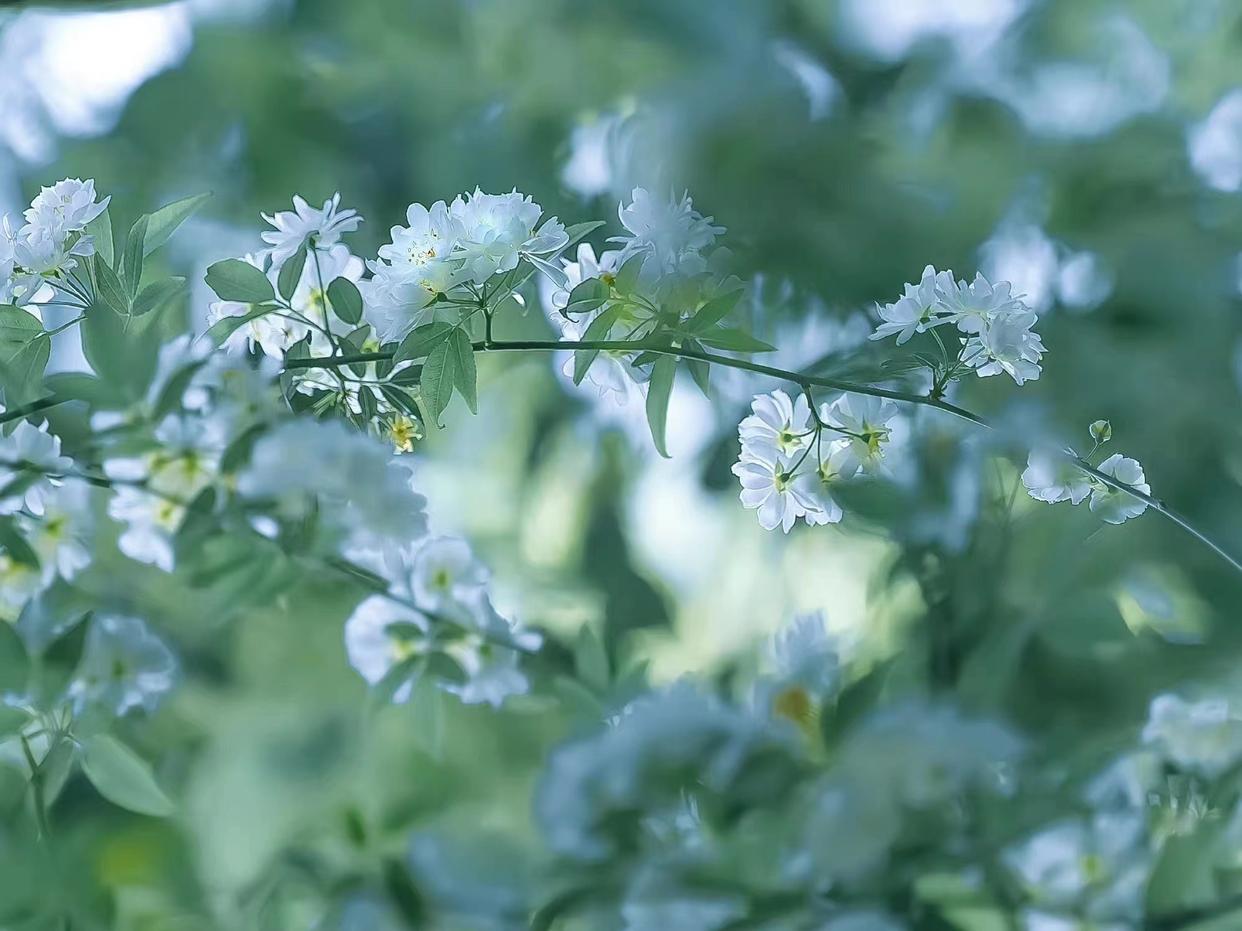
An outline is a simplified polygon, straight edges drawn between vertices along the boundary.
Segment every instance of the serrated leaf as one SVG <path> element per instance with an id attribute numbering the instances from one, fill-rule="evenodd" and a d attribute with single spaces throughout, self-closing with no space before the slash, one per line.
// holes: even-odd
<path id="1" fill-rule="evenodd" d="M 287 259 L 278 272 L 277 283 L 278 293 L 287 301 L 291 300 L 301 278 L 307 257 L 307 244 L 305 239 L 296 252 Z"/>
<path id="2" fill-rule="evenodd" d="M 149 284 L 134 299 L 131 312 L 135 316 L 140 316 L 158 310 L 162 310 L 182 293 L 186 279 L 179 277 L 174 277 Z"/>
<path id="3" fill-rule="evenodd" d="M 455 381 L 457 389 L 462 395 L 470 411 L 477 414 L 477 372 L 472 342 L 462 327 L 455 328 L 449 341 L 454 357 Z"/>
<path id="4" fill-rule="evenodd" d="M 363 305 L 362 297 L 355 283 L 345 277 L 337 277 L 329 285 L 327 289 L 327 297 L 333 311 L 339 319 L 350 324 L 357 324 L 362 317 Z"/>
<path id="5" fill-rule="evenodd" d="M 149 218 L 146 214 L 138 218 L 132 226 L 127 239 L 123 265 L 123 271 L 130 298 L 137 293 L 143 270 L 143 261 L 145 254 L 144 247 Z"/>
<path id="6" fill-rule="evenodd" d="M 175 806 L 158 784 L 149 765 L 123 743 L 107 734 L 99 734 L 84 741 L 83 772 L 103 797 L 119 806 L 138 813 L 158 817 L 169 816 L 174 810 Z"/>
<path id="7" fill-rule="evenodd" d="M 251 304 L 257 304 L 274 300 L 275 294 L 272 285 L 267 276 L 259 269 L 243 261 L 236 259 L 226 259 L 210 266 L 205 277 L 206 283 L 221 300 L 232 301 Z"/>
<path id="8" fill-rule="evenodd" d="M 109 209 L 105 208 L 103 212 L 87 224 L 84 232 L 92 237 L 96 256 L 100 256 L 104 262 L 110 265 L 114 260 L 114 243 Z"/>
<path id="9" fill-rule="evenodd" d="M 148 255 L 165 243 L 177 229 L 211 197 L 211 193 L 202 193 L 173 202 L 160 208 L 149 215 L 144 241 L 143 250 L 144 256 Z"/>
<path id="10" fill-rule="evenodd" d="M 654 363 L 649 384 L 646 405 L 647 417 L 655 447 L 662 457 L 669 458 L 666 445 L 667 413 L 676 370 L 676 360 L 668 356 L 663 356 Z"/>
<path id="11" fill-rule="evenodd" d="M 130 296 L 112 267 L 97 254 L 93 258 L 93 264 L 98 298 L 108 307 L 118 314 L 127 315 L 130 311 Z"/>
<path id="12" fill-rule="evenodd" d="M 716 325 L 735 308 L 743 293 L 741 289 L 712 298 L 696 311 L 690 322 L 689 328 L 692 332 L 701 333 Z"/>
<path id="13" fill-rule="evenodd" d="M 428 404 L 434 419 L 438 424 L 440 416 L 450 401 L 456 377 L 455 368 L 456 356 L 446 338 L 429 354 L 423 368 L 421 383 L 421 395 Z"/>
<path id="14" fill-rule="evenodd" d="M 598 278 L 590 278 L 579 283 L 571 292 L 564 311 L 565 315 L 585 314 L 595 310 L 603 305 L 610 297 L 610 287 Z"/>
<path id="15" fill-rule="evenodd" d="M 428 355 L 447 340 L 454 329 L 453 325 L 441 320 L 418 326 L 402 340 L 393 356 L 394 363 L 423 357 Z"/>

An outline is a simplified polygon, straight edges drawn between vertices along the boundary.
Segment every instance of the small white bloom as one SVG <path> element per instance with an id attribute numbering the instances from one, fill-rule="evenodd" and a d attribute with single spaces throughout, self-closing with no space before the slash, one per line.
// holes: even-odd
<path id="1" fill-rule="evenodd" d="M 1182 769 L 1201 773 L 1211 778 L 1219 775 L 1242 759 L 1242 721 L 1232 713 L 1229 704 L 1222 699 L 1188 702 L 1173 694 L 1161 694 L 1151 702 L 1148 721 L 1142 733 L 1143 742 L 1153 747 L 1170 762 Z"/>
<path id="2" fill-rule="evenodd" d="M 469 545 L 462 539 L 450 537 L 437 537 L 426 540 L 414 553 L 411 562 L 411 589 L 415 602 L 421 609 L 433 612 L 458 613 L 487 582 L 487 571 L 474 557 Z"/>
<path id="3" fill-rule="evenodd" d="M 73 463 L 69 457 L 61 455 L 60 438 L 50 432 L 46 423 L 36 427 L 23 419 L 8 436 L 0 436 L 0 514 L 11 514 L 24 507 L 37 514 L 42 512 L 42 496 L 52 486 L 48 475 L 57 476 L 70 470 Z M 21 488 L 13 493 L 4 494 L 5 487 L 24 478 L 31 480 L 18 482 Z M 39 473 L 37 477 L 30 479 L 32 472 Z"/>
<path id="4" fill-rule="evenodd" d="M 80 709 L 88 705 L 100 705 L 119 717 L 136 708 L 152 712 L 173 687 L 177 672 L 177 663 L 173 654 L 161 639 L 151 632 L 145 623 L 137 618 L 111 615 L 96 615 L 90 620 L 82 660 L 67 693 Z"/>
<path id="5" fill-rule="evenodd" d="M 757 510 L 760 524 L 765 530 L 772 530 L 779 526 L 788 534 L 798 517 L 804 516 L 811 510 L 819 511 L 820 505 L 795 478 L 789 471 L 790 465 L 780 457 L 765 458 L 747 457 L 734 464 L 732 471 L 739 479 L 741 486 L 740 500 L 746 508 Z"/>
<path id="6" fill-rule="evenodd" d="M 906 283 L 902 297 L 895 302 L 884 305 L 877 305 L 876 309 L 881 321 L 869 338 L 875 341 L 896 333 L 896 345 L 902 345 L 916 333 L 920 333 L 943 323 L 951 322 L 951 318 L 937 316 L 942 309 L 940 293 L 954 287 L 954 279 L 951 271 L 936 272 L 933 266 L 927 265 L 918 284 Z"/>
<path id="7" fill-rule="evenodd" d="M 944 311 L 962 332 L 973 335 L 983 332 L 992 320 L 1026 308 L 1011 292 L 1011 283 L 1002 281 L 993 284 L 981 273 L 977 273 L 975 279 L 968 284 L 965 280 L 942 282 L 936 282 L 940 300 Z"/>
<path id="8" fill-rule="evenodd" d="M 1019 385 L 1038 379 L 1041 373 L 1040 362 L 1044 349 L 1041 339 L 1032 329 L 1038 318 L 1031 310 L 1010 310 L 987 321 L 981 332 L 967 339 L 962 357 L 966 364 L 976 369 L 979 376 L 985 377 L 1005 372 Z"/>
<path id="9" fill-rule="evenodd" d="M 843 470 L 853 466 L 871 472 L 878 471 L 882 467 L 885 445 L 889 440 L 892 431 L 888 424 L 898 413 L 896 405 L 890 400 L 867 395 L 843 394 L 830 404 L 821 405 L 820 419 L 825 423 L 845 432 L 850 458 L 841 460 Z"/>
<path id="10" fill-rule="evenodd" d="M 1030 496 L 1036 500 L 1051 503 L 1068 500 L 1074 505 L 1081 503 L 1092 490 L 1091 482 L 1086 474 L 1076 467 L 1066 453 L 1054 449 L 1040 448 L 1029 453 L 1027 468 L 1022 472 L 1022 481 Z"/>
<path id="11" fill-rule="evenodd" d="M 717 236 L 725 231 L 723 227 L 713 226 L 713 217 L 705 217 L 696 211 L 689 196 L 685 195 L 679 200 L 656 198 L 643 188 L 634 188 L 629 205 L 621 204 L 618 211 L 620 222 L 630 235 L 609 239 L 622 246 L 618 262 L 618 268 L 635 255 L 643 256 L 641 275 L 648 280 L 672 274 L 694 275 L 706 271 L 707 265 L 703 252 L 712 246 Z"/>
<path id="12" fill-rule="evenodd" d="M 338 191 L 318 209 L 312 208 L 299 194 L 293 197 L 294 211 L 280 211 L 272 215 L 262 214 L 264 220 L 275 228 L 262 233 L 261 237 L 270 247 L 263 252 L 271 257 L 273 266 L 279 266 L 296 252 L 308 237 L 313 237 L 313 248 L 320 249 L 331 246 L 338 242 L 342 234 L 355 231 L 362 220 L 353 209 L 340 210 L 340 195 Z"/>
<path id="13" fill-rule="evenodd" d="M 43 187 L 24 214 L 32 232 L 46 233 L 52 241 L 62 242 L 69 233 L 81 231 L 107 208 L 110 197 L 97 202 L 93 180 L 64 179 L 49 187 Z"/>
<path id="14" fill-rule="evenodd" d="M 69 580 L 89 564 L 91 557 L 89 545 L 94 522 L 91 507 L 92 490 L 87 483 L 78 479 L 68 479 L 58 486 L 52 486 L 42 495 L 43 513 L 38 517 L 19 515 L 18 522 L 27 540 L 39 558 L 45 585 L 50 584 L 57 576 Z"/>
<path id="15" fill-rule="evenodd" d="M 398 664 L 425 651 L 425 644 L 422 636 L 428 629 L 428 622 L 422 614 L 386 596 L 374 594 L 359 603 L 346 622 L 344 634 L 346 648 L 350 663 L 371 686 L 377 684 Z M 393 695 L 393 702 L 404 703 L 410 696 L 412 685 L 406 681 Z"/>
<path id="16" fill-rule="evenodd" d="M 482 284 L 493 275 L 514 269 L 523 255 L 542 256 L 557 252 L 567 244 L 568 236 L 562 224 L 555 218 L 548 219 L 537 232 L 535 226 L 543 212 L 541 206 L 515 190 L 507 194 L 487 194 L 476 188 L 474 192 L 457 197 L 449 207 L 450 214 L 460 225 L 462 233 L 453 257 L 460 259 L 466 276 L 476 284 Z"/>
<path id="17" fill-rule="evenodd" d="M 843 439 L 830 442 L 821 442 L 820 458 L 814 470 L 800 470 L 794 481 L 802 498 L 813 505 L 804 516 L 806 523 L 813 526 L 839 522 L 843 516 L 843 511 L 833 495 L 835 486 L 856 474 L 859 467 L 857 458 L 848 440 Z"/>
<path id="18" fill-rule="evenodd" d="M 794 401 L 783 390 L 777 389 L 769 394 L 757 395 L 752 402 L 752 413 L 740 422 L 738 430 L 742 451 L 742 457 L 773 461 L 779 457 L 791 457 L 807 447 L 812 437 L 811 412 L 806 397 L 800 393 Z"/>
<path id="19" fill-rule="evenodd" d="M 1147 509 L 1147 503 L 1130 494 L 1097 479 L 1093 481 L 1090 509 L 1107 523 L 1118 524 L 1140 515 Z M 1145 494 L 1150 494 L 1150 486 L 1146 483 L 1143 471 L 1139 463 L 1118 453 L 1109 457 L 1099 465 L 1098 471 Z"/>

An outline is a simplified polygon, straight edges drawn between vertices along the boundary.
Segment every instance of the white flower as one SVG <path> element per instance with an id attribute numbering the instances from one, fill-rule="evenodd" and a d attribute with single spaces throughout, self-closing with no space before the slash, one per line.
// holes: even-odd
<path id="1" fill-rule="evenodd" d="M 474 557 L 469 545 L 462 539 L 450 537 L 435 537 L 427 540 L 414 552 L 410 567 L 410 587 L 415 602 L 421 609 L 431 612 L 459 613 L 462 606 L 470 603 L 472 597 L 487 583 L 487 570 Z"/>
<path id="2" fill-rule="evenodd" d="M 1028 310 L 1014 309 L 990 319 L 979 333 L 966 341 L 962 357 L 964 362 L 977 370 L 979 376 L 984 377 L 1006 372 L 1019 385 L 1038 379 L 1041 373 L 1040 362 L 1044 349 L 1041 338 L 1031 330 L 1037 320 L 1037 315 Z M 975 318 L 962 318 L 971 322 Z"/>
<path id="3" fill-rule="evenodd" d="M 1066 454 L 1054 449 L 1040 448 L 1029 453 L 1027 468 L 1022 472 L 1022 481 L 1030 496 L 1036 500 L 1051 503 L 1068 500 L 1074 505 L 1081 503 L 1092 490 L 1091 482 L 1085 473 L 1078 469 Z"/>
<path id="4" fill-rule="evenodd" d="M 635 255 L 642 256 L 642 276 L 649 280 L 672 274 L 694 275 L 706 270 L 706 261 L 702 253 L 713 245 L 716 236 L 724 232 L 724 228 L 712 225 L 713 217 L 705 217 L 693 209 L 691 198 L 685 194 L 680 201 L 656 198 L 643 188 L 634 188 L 630 204 L 621 204 L 618 211 L 620 222 L 630 235 L 609 239 L 622 246 L 618 268 Z"/>
<path id="5" fill-rule="evenodd" d="M 1147 508 L 1146 502 L 1096 479 L 1092 484 L 1090 507 L 1102 520 L 1112 524 L 1119 524 L 1131 518 L 1141 515 Z M 1150 494 L 1150 486 L 1146 483 L 1143 471 L 1139 463 L 1118 453 L 1109 457 L 1099 465 L 1098 471 L 1145 494 Z"/>
<path id="6" fill-rule="evenodd" d="M 89 543 L 94 523 L 91 508 L 92 489 L 87 483 L 78 479 L 68 479 L 63 484 L 49 488 L 42 497 L 43 511 L 41 517 L 19 516 L 18 522 L 27 540 L 39 558 L 44 584 L 50 584 L 56 576 L 69 580 L 89 564 L 91 557 Z"/>
<path id="7" fill-rule="evenodd" d="M 786 682 L 795 682 L 811 688 L 821 697 L 838 683 L 841 671 L 841 641 L 827 630 L 823 611 L 797 616 L 773 635 L 769 647 L 769 653 L 774 675 Z"/>
<path id="8" fill-rule="evenodd" d="M 821 505 L 789 471 L 790 465 L 780 457 L 760 458 L 751 456 L 739 460 L 731 469 L 739 479 L 741 486 L 740 500 L 747 509 L 757 509 L 760 525 L 766 530 L 772 530 L 779 526 L 788 534 L 798 517 L 804 516 L 811 511 L 818 511 Z"/>
<path id="9" fill-rule="evenodd" d="M 887 425 L 898 412 L 895 404 L 890 400 L 867 395 L 843 394 L 830 404 L 821 405 L 820 419 L 825 423 L 845 433 L 849 455 L 840 460 L 843 472 L 852 466 L 868 471 L 876 471 L 881 467 L 884 454 L 884 446 L 890 438 L 891 428 Z"/>
<path id="10" fill-rule="evenodd" d="M 73 241 L 57 237 L 49 231 L 25 227 L 13 242 L 14 260 L 26 272 L 37 276 L 50 277 L 72 270 L 77 266 L 76 258 L 93 254 L 93 243 L 90 237 L 80 237 Z"/>
<path id="11" fill-rule="evenodd" d="M 372 595 L 358 604 L 346 622 L 344 634 L 345 644 L 350 663 L 371 686 L 379 683 L 396 665 L 425 651 L 426 645 L 421 635 L 428 631 L 428 622 L 423 615 L 391 598 L 381 595 Z M 406 681 L 394 693 L 391 699 L 399 704 L 408 701 L 413 683 Z"/>
<path id="12" fill-rule="evenodd" d="M 1173 694 L 1161 694 L 1151 702 L 1148 721 L 1142 733 L 1143 742 L 1152 746 L 1170 762 L 1182 769 L 1201 773 L 1211 778 L 1219 775 L 1242 759 L 1242 720 L 1232 714 L 1228 702 L 1218 699 L 1190 703 Z"/>
<path id="13" fill-rule="evenodd" d="M 475 192 L 458 196 L 449 207 L 450 214 L 461 226 L 461 236 L 453 257 L 460 259 L 466 276 L 476 284 L 482 284 L 493 275 L 514 269 L 523 255 L 542 256 L 557 252 L 567 244 L 568 236 L 562 224 L 555 218 L 549 218 L 537 232 L 535 226 L 543 212 L 541 206 L 515 190 L 507 194 L 487 194 L 476 188 Z"/>
<path id="14" fill-rule="evenodd" d="M 137 707 L 152 712 L 174 685 L 177 672 L 176 659 L 168 647 L 138 618 L 109 615 L 95 615 L 90 622 L 82 659 L 68 693 L 79 709 L 89 705 L 101 705 L 118 717 Z"/>
<path id="15" fill-rule="evenodd" d="M 975 279 L 969 284 L 963 280 L 953 282 L 950 275 L 948 282 L 936 282 L 942 309 L 963 333 L 980 334 L 993 319 L 1021 310 L 1026 310 L 1025 305 L 1011 294 L 1011 283 L 1002 281 L 993 285 L 982 273 L 977 273 Z"/>
<path id="16" fill-rule="evenodd" d="M 81 231 L 107 208 L 110 197 L 97 202 L 93 180 L 64 179 L 49 187 L 43 187 L 24 214 L 26 220 L 32 232 L 45 233 L 55 242 L 62 242 L 69 233 Z"/>
<path id="17" fill-rule="evenodd" d="M 155 566 L 167 572 L 173 571 L 175 560 L 172 540 L 181 523 L 185 510 L 181 505 L 135 487 L 118 487 L 108 502 L 108 513 L 111 518 L 124 524 L 126 528 L 117 539 L 122 552 L 131 559 Z"/>
<path id="18" fill-rule="evenodd" d="M 312 208 L 299 194 L 293 197 L 294 211 L 280 211 L 273 215 L 263 214 L 263 218 L 275 228 L 262 233 L 261 238 L 271 247 L 263 252 L 270 256 L 273 266 L 279 266 L 296 252 L 308 237 L 313 237 L 313 248 L 320 249 L 331 246 L 338 242 L 342 234 L 355 231 L 362 220 L 354 209 L 339 210 L 340 196 L 338 191 L 318 209 Z"/>
<path id="19" fill-rule="evenodd" d="M 60 438 L 50 432 L 46 423 L 36 427 L 23 419 L 8 436 L 0 436 L 0 514 L 11 514 L 25 507 L 37 514 L 41 513 L 43 495 L 51 485 L 48 475 L 56 476 L 68 472 L 74 463 L 71 458 L 61 455 Z M 5 488 L 24 478 L 13 492 L 5 493 Z"/>
<path id="20" fill-rule="evenodd" d="M 806 397 L 800 393 L 794 401 L 782 390 L 778 389 L 769 394 L 757 395 L 752 402 L 752 413 L 740 422 L 738 430 L 743 458 L 773 461 L 780 457 L 791 458 L 810 444 L 814 432 L 811 422 L 811 413 Z"/>
<path id="21" fill-rule="evenodd" d="M 936 316 L 942 308 L 940 301 L 940 291 L 946 291 L 955 285 L 951 271 L 936 272 L 933 266 L 927 265 L 918 284 L 905 284 L 903 295 L 898 301 L 884 305 L 877 305 L 876 309 L 881 321 L 869 338 L 875 341 L 896 333 L 896 345 L 902 345 L 916 333 L 924 332 L 942 323 L 951 322 L 951 318 Z"/>
<path id="22" fill-rule="evenodd" d="M 839 522 L 843 516 L 842 509 L 833 496 L 833 487 L 858 472 L 858 461 L 848 440 L 837 440 L 830 443 L 821 443 L 822 449 L 816 451 L 822 456 L 813 470 L 800 470 L 795 479 L 795 483 L 802 498 L 814 506 L 803 516 L 807 523 L 813 526 Z"/>

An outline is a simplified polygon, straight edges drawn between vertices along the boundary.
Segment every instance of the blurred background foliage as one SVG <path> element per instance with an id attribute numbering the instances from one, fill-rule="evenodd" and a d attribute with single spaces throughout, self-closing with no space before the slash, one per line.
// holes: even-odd
<path id="1" fill-rule="evenodd" d="M 415 454 L 435 529 L 466 534 L 496 571 L 498 602 L 570 643 L 583 624 L 604 632 L 616 668 L 647 659 L 657 682 L 688 672 L 730 676 L 761 637 L 797 611 L 822 610 L 871 663 L 894 656 L 899 680 L 955 692 L 966 706 L 993 710 L 1056 747 L 1107 747 L 1132 737 L 1153 691 L 1200 682 L 1235 696 L 1242 578 L 1158 515 L 1103 530 L 1083 509 L 1045 508 L 1014 491 L 1026 447 L 1047 434 L 1085 445 L 1087 423 L 1108 416 L 1117 448 L 1141 460 L 1154 492 L 1231 550 L 1242 554 L 1242 431 L 1237 427 L 1242 227 L 1242 105 L 1242 10 L 1227 0 L 625 0 L 185 0 L 163 4 L 4 4 L 0 9 L 0 205 L 12 211 L 57 177 L 95 177 L 122 230 L 135 215 L 180 196 L 210 189 L 212 204 L 178 236 L 164 261 L 194 281 L 211 261 L 256 247 L 260 212 L 283 208 L 296 191 L 315 203 L 337 191 L 367 218 L 354 250 L 372 253 L 411 201 L 430 202 L 469 189 L 525 191 L 568 223 L 615 216 L 616 203 L 634 184 L 689 193 L 726 228 L 739 273 L 756 279 L 750 310 L 757 335 L 781 346 L 781 361 L 882 374 L 858 313 L 893 296 L 927 264 L 1012 279 L 1044 316 L 1045 374 L 1019 392 L 1000 380 L 970 380 L 955 399 L 1002 425 L 988 436 L 931 412 L 914 413 L 900 480 L 856 490 L 842 525 L 768 536 L 736 502 L 736 423 L 760 380 L 718 375 L 715 406 L 679 382 L 670 419 L 671 461 L 650 451 L 639 404 L 618 409 L 564 383 L 546 357 L 482 359 L 479 417 L 458 404 Z M 400 900 L 407 879 L 390 865 L 411 836 L 496 832 L 530 844 L 530 791 L 547 749 L 582 725 L 572 714 L 465 708 L 428 694 L 376 713 L 344 655 L 340 624 L 360 594 L 323 578 L 197 587 L 159 573 L 110 575 L 105 554 L 90 575 L 98 599 L 138 607 L 176 641 L 187 676 L 174 702 L 126 737 L 156 760 L 182 803 L 178 817 L 159 823 L 110 808 L 75 780 L 55 808 L 55 843 L 36 854 L 21 839 L 0 838 L 0 895 L 38 900 L 68 928 L 307 928 L 356 889 Z M 58 343 L 52 368 L 80 367 L 72 330 Z M 540 311 L 506 322 L 507 334 L 548 332 Z M 22 779 L 0 767 L 3 804 L 21 804 Z M 185 312 L 200 328 L 208 294 L 199 286 Z M 376 916 L 331 926 L 383 928 Z"/>

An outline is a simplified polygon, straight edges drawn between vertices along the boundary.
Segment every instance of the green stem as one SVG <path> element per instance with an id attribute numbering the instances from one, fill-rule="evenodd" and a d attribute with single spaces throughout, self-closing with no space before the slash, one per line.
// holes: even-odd
<path id="1" fill-rule="evenodd" d="M 0 425 L 24 418 L 67 402 L 69 398 L 58 397 L 54 395 L 0 413 Z"/>

